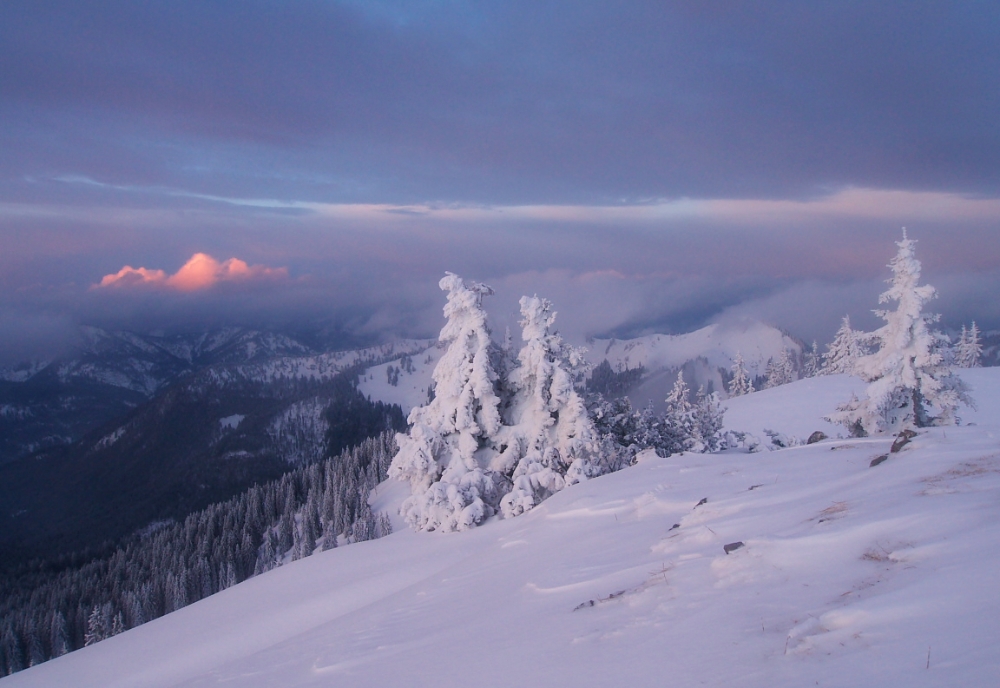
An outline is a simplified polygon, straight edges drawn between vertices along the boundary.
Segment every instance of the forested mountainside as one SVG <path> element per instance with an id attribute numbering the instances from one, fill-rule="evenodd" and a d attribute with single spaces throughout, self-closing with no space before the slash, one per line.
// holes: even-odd
<path id="1" fill-rule="evenodd" d="M 309 556 L 315 552 L 387 535 L 392 529 L 385 515 L 377 518 L 368 506 L 369 494 L 383 479 L 396 447 L 391 429 L 323 461 L 301 466 L 277 479 L 252 486 L 235 497 L 190 514 L 181 521 L 159 521 L 98 552 L 81 553 L 25 564 L 0 576 L 0 676 L 13 673 L 136 627 L 289 561 Z"/>
<path id="2" fill-rule="evenodd" d="M 275 373 L 274 365 L 290 366 L 288 361 L 274 361 L 266 365 L 216 366 L 185 376 L 127 414 L 93 431 L 69 446 L 58 446 L 0 466 L 0 559 L 9 564 L 34 557 L 50 557 L 114 540 L 153 521 L 184 518 L 188 513 L 229 497 L 255 483 L 275 478 L 296 465 L 321 460 L 384 430 L 404 425 L 401 409 L 381 403 L 370 403 L 356 388 L 357 368 L 349 364 L 366 365 L 376 359 L 351 356 L 322 375 L 309 376 L 296 369 Z"/>
<path id="3" fill-rule="evenodd" d="M 412 341 L 344 350 L 335 348 L 326 339 L 276 332 L 230 328 L 188 335 L 171 336 L 108 331 L 89 327 L 81 328 L 79 346 L 55 360 L 30 361 L 0 370 L 0 464 L 56 446 L 70 445 L 142 404 L 182 378 L 212 368 L 236 369 L 240 375 L 260 381 L 285 377 L 328 378 L 361 361 L 381 361 L 398 350 L 403 353 L 423 349 L 427 343 Z"/>

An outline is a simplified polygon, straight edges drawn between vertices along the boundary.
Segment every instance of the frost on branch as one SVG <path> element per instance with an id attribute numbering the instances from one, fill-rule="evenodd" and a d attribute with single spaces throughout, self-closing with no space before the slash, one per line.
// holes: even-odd
<path id="1" fill-rule="evenodd" d="M 513 488 L 500 502 L 504 517 L 512 517 L 530 509 L 549 496 L 569 485 L 599 474 L 597 435 L 583 400 L 574 387 L 587 370 L 582 352 L 566 344 L 552 328 L 556 315 L 548 299 L 521 297 L 520 303 L 523 346 L 508 380 L 511 403 L 507 410 L 508 423 L 500 433 L 502 451 L 494 460 L 492 467 L 497 472 L 511 476 Z"/>
<path id="2" fill-rule="evenodd" d="M 941 339 L 927 327 L 939 317 L 924 313 L 922 308 L 936 293 L 931 285 L 918 286 L 921 263 L 915 258 L 914 241 L 906 238 L 905 230 L 897 254 L 889 265 L 893 273 L 889 289 L 880 296 L 879 303 L 897 302 L 897 309 L 874 311 L 887 323 L 869 336 L 878 349 L 857 359 L 853 372 L 869 383 L 861 399 L 853 398 L 828 418 L 832 422 L 843 424 L 856 434 L 871 434 L 896 431 L 905 427 L 950 424 L 955 422 L 955 411 L 960 403 L 972 405 L 965 384 L 954 375 L 944 361 Z"/>
<path id="3" fill-rule="evenodd" d="M 401 512 L 411 526 L 419 530 L 464 530 L 476 525 L 494 513 L 499 501 L 499 485 L 504 479 L 489 470 L 488 464 L 495 451 L 495 439 L 501 427 L 499 403 L 496 387 L 498 380 L 491 357 L 490 335 L 481 298 L 494 292 L 488 286 L 472 282 L 468 283 L 448 272 L 438 285 L 448 294 L 444 314 L 447 320 L 438 340 L 448 346 L 433 372 L 435 396 L 427 405 L 414 408 L 409 417 L 410 433 L 396 435 L 399 449 L 389 469 L 389 476 L 410 482 L 412 495 L 402 504 Z"/>

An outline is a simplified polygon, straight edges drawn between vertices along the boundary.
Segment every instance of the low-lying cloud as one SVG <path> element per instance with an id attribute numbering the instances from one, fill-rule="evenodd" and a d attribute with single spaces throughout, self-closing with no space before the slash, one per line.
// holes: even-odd
<path id="1" fill-rule="evenodd" d="M 105 275 L 93 288 L 119 288 L 152 287 L 164 288 L 187 292 L 207 289 L 221 282 L 243 282 L 250 281 L 284 279 L 288 277 L 287 267 L 273 268 L 262 265 L 250 265 L 236 257 L 220 262 L 206 253 L 195 253 L 174 275 L 169 275 L 161 269 L 134 268 L 127 265 L 116 273 Z"/>

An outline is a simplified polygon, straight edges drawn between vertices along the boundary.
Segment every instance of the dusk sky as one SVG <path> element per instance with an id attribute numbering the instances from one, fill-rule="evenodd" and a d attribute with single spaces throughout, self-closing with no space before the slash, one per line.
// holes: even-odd
<path id="1" fill-rule="evenodd" d="M 533 292 L 554 300 L 563 330 L 572 337 L 687 331 L 714 321 L 758 317 L 807 340 L 829 341 L 844 314 L 868 329 L 904 225 L 940 298 L 933 305 L 947 328 L 976 320 L 984 330 L 1000 325 L 1000 5 L 987 2 L 450 2 L 445 0 L 268 2 L 59 2 L 7 0 L 0 5 L 0 363 L 59 350 L 78 324 L 165 331 L 223 325 L 328 327 L 372 338 L 437 335 L 444 299 L 436 284 L 446 270 L 493 285 L 498 294 L 486 304 L 497 326 L 516 325 L 516 299 Z"/>

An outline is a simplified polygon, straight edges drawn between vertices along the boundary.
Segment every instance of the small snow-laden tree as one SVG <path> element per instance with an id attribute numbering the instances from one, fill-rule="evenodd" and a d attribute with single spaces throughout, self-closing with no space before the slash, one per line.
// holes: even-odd
<path id="1" fill-rule="evenodd" d="M 867 353 L 864 343 L 868 335 L 856 331 L 852 329 L 849 316 L 845 315 L 832 343 L 827 346 L 827 350 L 823 355 L 823 363 L 819 374 L 828 375 L 845 373 L 853 374 L 858 360 Z"/>
<path id="2" fill-rule="evenodd" d="M 87 620 L 87 626 L 84 638 L 84 646 L 89 646 L 101 641 L 109 636 L 110 624 L 109 613 L 110 609 L 98 605 L 94 605 L 89 614 Z"/>
<path id="3" fill-rule="evenodd" d="M 70 646 L 65 616 L 62 611 L 56 610 L 52 616 L 50 627 L 50 639 L 51 657 L 57 657 L 66 654 L 71 650 Z"/>
<path id="4" fill-rule="evenodd" d="M 766 370 L 766 376 L 765 389 L 769 389 L 789 383 L 796 379 L 795 366 L 790 353 L 789 349 L 783 349 L 777 360 L 769 360 Z"/>
<path id="5" fill-rule="evenodd" d="M 803 361 L 802 378 L 809 378 L 817 376 L 819 373 L 821 365 L 821 356 L 818 350 L 818 343 L 814 340 L 810 349 L 804 354 Z"/>
<path id="6" fill-rule="evenodd" d="M 715 452 L 720 446 L 723 423 L 724 411 L 717 393 L 707 394 L 705 388 L 700 386 L 693 409 L 694 424 L 697 433 L 698 443 L 692 448 L 696 451 L 707 452 Z"/>
<path id="7" fill-rule="evenodd" d="M 732 367 L 733 377 L 729 385 L 729 395 L 732 397 L 741 396 L 752 393 L 754 389 L 751 378 L 746 368 L 746 364 L 742 355 L 738 350 Z"/>
<path id="8" fill-rule="evenodd" d="M 690 400 L 690 391 L 680 372 L 670 393 L 666 399 L 666 409 L 660 422 L 659 431 L 658 454 L 667 455 L 688 451 L 703 452 L 715 451 L 719 445 L 719 434 L 722 428 L 723 409 L 716 394 L 707 394 L 704 387 L 700 387 L 694 401 Z"/>
<path id="9" fill-rule="evenodd" d="M 637 451 L 648 447 L 655 446 L 658 420 L 651 407 L 638 411 L 633 408 L 628 397 L 605 398 L 602 393 L 597 392 L 588 396 L 588 413 L 592 420 L 600 443 L 602 464 L 606 466 L 608 473 L 633 463 Z"/>
<path id="10" fill-rule="evenodd" d="M 438 339 L 448 347 L 433 371 L 434 397 L 427 404 L 413 409 L 408 419 L 409 433 L 397 435 L 398 450 L 389 468 L 389 477 L 410 482 L 411 494 L 401 505 L 401 513 L 413 529 L 451 531 L 471 528 L 493 514 L 501 493 L 497 486 L 504 478 L 492 474 L 487 467 L 496 450 L 494 439 L 502 426 L 496 387 L 498 378 L 492 362 L 490 333 L 482 306 L 483 297 L 493 293 L 489 286 L 468 282 L 449 272 L 438 285 L 448 294 L 444 314 L 447 319 Z"/>
<path id="11" fill-rule="evenodd" d="M 600 474 L 598 436 L 583 399 L 575 388 L 589 369 L 581 350 L 567 345 L 553 328 L 556 313 L 548 299 L 524 296 L 520 301 L 523 346 L 507 381 L 511 396 L 507 410 L 507 423 L 499 434 L 502 451 L 494 458 L 491 469 L 512 478 L 512 490 L 501 499 L 501 509 L 505 517 L 517 516 L 567 486 Z"/>
<path id="12" fill-rule="evenodd" d="M 955 365 L 962 368 L 970 368 L 979 367 L 981 363 L 982 348 L 980 340 L 980 332 L 974 320 L 968 330 L 963 324 L 961 336 L 954 350 Z"/>
<path id="13" fill-rule="evenodd" d="M 844 425 L 855 434 L 872 434 L 896 431 L 904 427 L 951 424 L 955 422 L 955 411 L 960 403 L 972 405 L 966 386 L 944 363 L 938 339 L 927 325 L 939 317 L 924 313 L 922 308 L 937 293 L 931 285 L 919 285 L 921 265 L 915 256 L 915 241 L 908 239 L 904 230 L 903 239 L 897 243 L 898 252 L 889 265 L 893 273 L 889 289 L 880 296 L 879 303 L 896 302 L 896 309 L 874 311 L 887 323 L 871 334 L 878 347 L 876 351 L 858 359 L 854 372 L 869 383 L 861 398 L 855 398 L 840 407 L 827 420 Z"/>
<path id="14" fill-rule="evenodd" d="M 674 440 L 675 445 L 669 453 L 687 451 L 693 448 L 699 438 L 692 405 L 689 398 L 689 389 L 683 377 L 682 369 L 678 374 L 675 382 L 665 401 L 666 407 L 663 417 L 664 434 Z"/>

